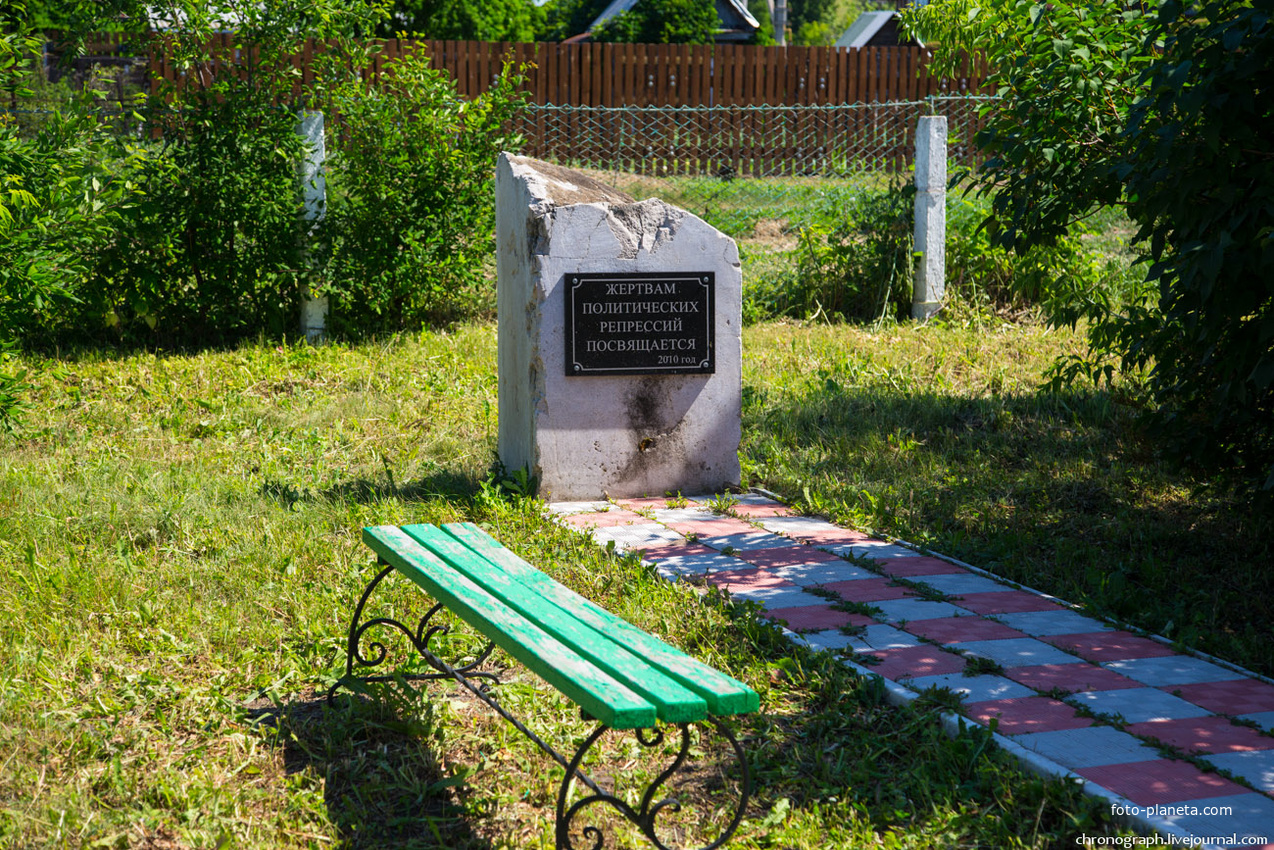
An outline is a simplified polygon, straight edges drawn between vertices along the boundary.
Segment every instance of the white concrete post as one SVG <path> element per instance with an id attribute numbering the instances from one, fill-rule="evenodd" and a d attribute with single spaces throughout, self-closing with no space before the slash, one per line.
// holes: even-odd
<path id="1" fill-rule="evenodd" d="M 307 155 L 301 164 L 300 175 L 304 200 L 304 217 L 306 221 L 317 221 L 322 219 L 325 213 L 326 190 L 323 168 L 325 157 L 324 114 L 320 111 L 307 111 L 302 112 L 297 132 L 307 143 Z M 308 285 L 302 297 L 301 314 L 301 329 L 309 342 L 316 342 L 322 339 L 325 332 L 328 307 L 328 297 L 324 295 L 317 295 Z"/>
<path id="2" fill-rule="evenodd" d="M 945 289 L 945 195 L 947 176 L 947 118 L 943 116 L 925 116 L 920 118 L 916 137 L 915 170 L 916 195 L 915 199 L 914 248 L 917 258 L 914 280 L 912 315 L 915 320 L 926 320 L 941 310 Z"/>

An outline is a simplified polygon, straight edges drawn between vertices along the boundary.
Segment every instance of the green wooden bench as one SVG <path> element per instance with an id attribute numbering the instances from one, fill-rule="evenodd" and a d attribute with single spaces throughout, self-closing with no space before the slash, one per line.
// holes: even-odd
<path id="1" fill-rule="evenodd" d="M 740 798 L 731 823 L 706 850 L 724 845 L 741 821 L 750 792 L 747 762 L 741 746 L 721 717 L 757 711 L 759 695 L 737 680 L 689 656 L 610 613 L 540 572 L 471 523 L 445 524 L 365 527 L 362 538 L 385 566 L 369 584 L 357 604 L 349 630 L 345 676 L 329 691 L 329 699 L 341 685 L 399 678 L 416 679 L 454 678 L 522 731 L 567 771 L 557 794 L 556 841 L 558 848 L 572 848 L 572 823 L 578 813 L 595 803 L 607 804 L 635 824 L 656 847 L 667 850 L 656 834 L 656 820 L 663 810 L 677 811 L 675 799 L 654 800 L 663 786 L 686 762 L 691 750 L 691 726 L 707 723 L 728 743 L 738 764 Z M 576 703 L 584 714 L 600 723 L 568 760 L 510 714 L 489 692 L 496 674 L 479 669 L 497 645 Z M 656 777 L 636 807 L 607 792 L 579 768 L 587 752 L 608 730 L 632 730 L 643 747 L 663 747 L 666 725 L 671 724 L 680 730 L 680 748 L 671 766 Z M 388 617 L 363 618 L 374 588 L 395 572 L 415 583 L 436 602 L 414 627 Z M 431 622 L 444 606 L 491 641 L 474 659 L 457 668 L 430 651 L 429 640 L 443 628 Z M 383 629 L 400 631 L 433 671 L 429 673 L 361 675 L 362 670 L 383 664 L 389 654 L 384 642 L 368 638 Z M 593 792 L 569 804 L 572 784 L 576 778 Z M 581 832 L 597 848 L 603 839 L 597 827 L 587 826 Z"/>

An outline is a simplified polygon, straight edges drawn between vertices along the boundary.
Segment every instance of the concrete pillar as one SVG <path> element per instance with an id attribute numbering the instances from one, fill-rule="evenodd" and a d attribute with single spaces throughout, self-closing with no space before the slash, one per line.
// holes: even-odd
<path id="1" fill-rule="evenodd" d="M 307 154 L 301 165 L 299 176 L 303 190 L 305 220 L 316 222 L 322 219 L 325 213 L 326 189 L 323 169 L 325 151 L 324 114 L 320 111 L 302 111 L 297 133 L 307 142 Z M 302 296 L 301 315 L 301 329 L 309 342 L 316 342 L 322 339 L 325 332 L 328 309 L 328 299 L 326 295 L 318 295 L 308 287 Z"/>
<path id="2" fill-rule="evenodd" d="M 941 309 L 945 291 L 945 228 L 947 165 L 947 118 L 943 116 L 925 116 L 920 118 L 916 136 L 914 250 L 917 255 L 914 283 L 912 315 L 915 320 L 927 320 Z"/>

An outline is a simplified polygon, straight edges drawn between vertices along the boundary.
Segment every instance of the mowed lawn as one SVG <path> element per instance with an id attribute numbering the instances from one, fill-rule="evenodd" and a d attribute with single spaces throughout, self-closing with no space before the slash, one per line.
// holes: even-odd
<path id="1" fill-rule="evenodd" d="M 0 437 L 0 842 L 1 847 L 552 847 L 552 808 L 562 772 L 502 720 L 445 684 L 322 701 L 342 661 L 348 614 L 375 566 L 358 533 L 365 524 L 472 520 L 575 590 L 747 682 L 762 693 L 762 712 L 737 725 L 751 750 L 756 792 L 736 847 L 1072 847 L 1077 836 L 1115 833 L 1107 808 L 1066 785 L 1028 777 L 976 732 L 952 740 L 941 732 L 936 705 L 889 708 L 879 687 L 850 675 L 833 659 L 795 650 L 748 608 L 662 581 L 633 558 L 617 558 L 544 518 L 540 503 L 503 492 L 488 481 L 497 428 L 494 324 L 371 343 L 313 347 L 258 343 L 192 354 L 80 353 L 41 361 L 28 422 L 17 435 Z M 901 327 L 874 333 L 855 328 L 769 323 L 745 331 L 743 464 L 746 480 L 838 521 L 933 548 L 1269 673 L 1269 521 L 1219 483 L 1194 478 L 1159 460 L 1119 397 L 1084 390 L 1051 397 L 1036 390 L 1049 361 L 1079 339 L 1032 325 Z M 504 657 L 496 660 L 508 669 L 500 699 L 559 749 L 571 751 L 590 729 L 574 707 Z M 729 815 L 728 798 L 711 787 L 695 794 L 682 825 L 689 839 L 708 839 Z M 612 738 L 605 750 L 631 784 L 658 772 L 630 738 Z M 421 613 L 420 594 L 400 584 L 384 598 L 390 614 Z M 461 656 L 475 643 L 461 628 L 444 645 Z"/>

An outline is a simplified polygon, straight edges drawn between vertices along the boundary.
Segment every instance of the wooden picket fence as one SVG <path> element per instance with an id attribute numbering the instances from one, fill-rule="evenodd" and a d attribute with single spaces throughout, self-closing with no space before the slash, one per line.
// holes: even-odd
<path id="1" fill-rule="evenodd" d="M 533 104 L 567 106 L 790 106 L 921 100 L 931 96 L 977 93 L 984 83 L 985 69 L 968 61 L 958 77 L 946 79 L 928 73 L 926 52 L 920 47 L 906 46 L 854 49 L 827 47 L 774 47 L 743 45 L 679 45 L 526 43 L 387 39 L 367 73 L 376 79 L 405 53 L 423 54 L 455 80 L 459 94 L 470 98 L 485 92 L 508 62 L 526 68 L 526 88 Z M 309 44 L 294 59 L 300 87 L 313 78 L 312 60 L 322 45 Z M 177 73 L 168 57 L 158 50 L 151 58 L 152 80 L 177 80 Z M 212 52 L 223 57 L 235 56 L 230 34 L 222 34 Z M 212 73 L 234 67 L 234 59 L 219 59 L 212 64 Z"/>

